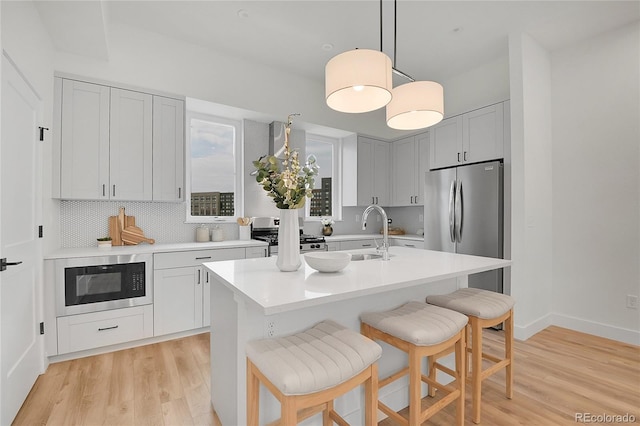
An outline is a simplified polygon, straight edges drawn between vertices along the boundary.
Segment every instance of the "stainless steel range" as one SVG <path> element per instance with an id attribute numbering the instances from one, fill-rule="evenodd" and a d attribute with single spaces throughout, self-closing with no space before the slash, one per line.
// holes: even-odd
<path id="1" fill-rule="evenodd" d="M 278 252 L 278 239 L 279 219 L 272 217 L 255 217 L 252 222 L 251 237 L 254 239 L 264 241 L 269 244 L 269 256 L 275 256 Z M 319 236 L 304 234 L 302 230 L 302 226 L 300 223 L 300 252 L 303 253 L 314 251 L 327 251 L 327 245 L 323 236 Z"/>

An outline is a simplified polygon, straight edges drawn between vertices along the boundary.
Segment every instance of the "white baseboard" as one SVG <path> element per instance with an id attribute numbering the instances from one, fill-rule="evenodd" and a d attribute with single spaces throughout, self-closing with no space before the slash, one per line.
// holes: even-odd
<path id="1" fill-rule="evenodd" d="M 514 339 L 523 341 L 526 340 L 544 329 L 552 324 L 552 314 L 548 314 L 530 323 L 523 326 L 516 324 L 514 326 Z"/>
<path id="2" fill-rule="evenodd" d="M 583 319 L 560 314 L 553 314 L 552 324 L 558 326 L 581 332 L 630 344 L 636 345 L 640 345 L 640 331 L 622 328 Z"/>
<path id="3" fill-rule="evenodd" d="M 551 325 L 553 325 L 585 333 L 626 343 L 640 346 L 640 331 L 622 328 L 561 314 L 555 313 L 551 313 L 525 325 L 520 325 L 516 324 L 514 327 L 514 338 L 523 341 L 528 339 L 540 331 Z"/>

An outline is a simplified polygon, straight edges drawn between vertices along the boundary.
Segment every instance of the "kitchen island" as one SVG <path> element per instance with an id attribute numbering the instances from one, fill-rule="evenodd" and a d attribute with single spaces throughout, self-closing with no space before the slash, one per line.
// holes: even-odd
<path id="1" fill-rule="evenodd" d="M 466 286 L 468 275 L 509 266 L 512 261 L 401 247 L 390 247 L 390 261 L 375 260 L 353 261 L 342 271 L 335 273 L 319 273 L 305 264 L 296 272 L 280 272 L 275 266 L 275 257 L 203 263 L 212 272 L 211 295 L 211 401 L 223 425 L 230 426 L 246 424 L 245 399 L 245 344 L 250 340 L 298 332 L 328 318 L 359 331 L 359 317 L 362 312 L 387 310 L 411 300 L 424 300 L 427 295 L 447 293 Z M 336 409 L 350 424 L 364 424 L 361 409 L 363 403 L 361 390 L 357 389 L 336 400 Z M 400 409 L 408 405 L 406 381 L 401 380 L 381 390 L 380 398 L 393 408 Z M 396 371 L 405 361 L 405 356 L 383 345 L 383 355 L 379 363 L 380 376 Z M 261 422 L 269 422 L 279 417 L 279 403 L 265 389 L 261 389 L 260 404 Z M 321 424 L 321 418 L 315 417 L 307 420 L 303 424 Z M 356 250 L 351 253 L 366 253 L 372 250 Z"/>

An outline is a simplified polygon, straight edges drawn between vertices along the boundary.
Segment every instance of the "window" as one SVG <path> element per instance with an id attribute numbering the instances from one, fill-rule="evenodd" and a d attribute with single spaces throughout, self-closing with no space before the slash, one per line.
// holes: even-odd
<path id="1" fill-rule="evenodd" d="M 341 176 L 340 172 L 341 168 L 341 139 L 317 135 L 307 133 L 305 147 L 307 156 L 313 155 L 316 159 L 319 167 L 319 172 L 315 180 L 315 186 L 313 198 L 307 201 L 306 206 L 306 216 L 309 218 L 317 218 L 331 216 L 335 219 L 341 219 Z"/>
<path id="2" fill-rule="evenodd" d="M 189 126 L 189 132 L 187 147 L 187 222 L 235 221 L 235 217 L 242 216 L 243 212 L 242 206 L 241 151 L 241 122 L 205 114 L 187 111 L 187 122 Z"/>

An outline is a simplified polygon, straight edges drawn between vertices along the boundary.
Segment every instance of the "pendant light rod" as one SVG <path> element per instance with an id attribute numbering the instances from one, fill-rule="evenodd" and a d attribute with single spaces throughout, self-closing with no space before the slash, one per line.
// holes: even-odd
<path id="1" fill-rule="evenodd" d="M 380 0 L 379 7 L 379 14 L 380 34 L 380 52 L 383 52 L 383 5 L 382 0 Z M 395 63 L 395 57 L 394 59 L 394 65 Z"/>
<path id="2" fill-rule="evenodd" d="M 394 36 L 393 59 L 393 63 L 392 72 L 412 82 L 417 81 L 412 77 L 396 68 L 396 63 L 397 41 L 397 0 L 394 0 Z M 382 0 L 380 0 L 380 8 L 381 30 L 381 51 L 382 49 Z"/>
<path id="3" fill-rule="evenodd" d="M 407 74 L 393 67 L 392 70 L 393 73 L 407 79 L 408 80 L 412 82 L 415 82 L 416 80 L 414 78 Z"/>

